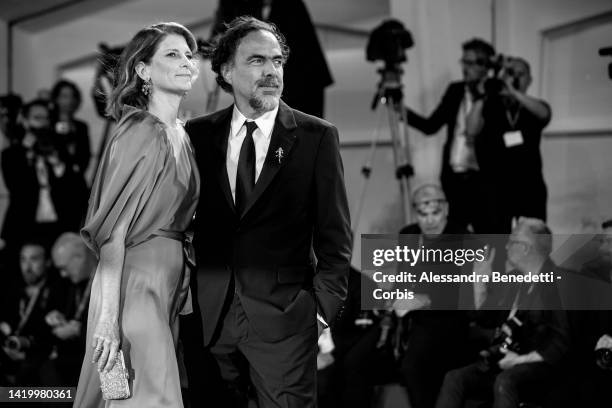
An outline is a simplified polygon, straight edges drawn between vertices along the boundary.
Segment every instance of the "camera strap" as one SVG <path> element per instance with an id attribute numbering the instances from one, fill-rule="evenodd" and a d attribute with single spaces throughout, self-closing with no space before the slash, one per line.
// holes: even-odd
<path id="1" fill-rule="evenodd" d="M 510 109 L 505 109 L 505 113 L 508 120 L 508 122 L 511 128 L 511 130 L 516 130 L 516 126 L 521 112 L 521 108 L 520 105 L 516 113 L 513 118 L 509 110 Z"/>
<path id="2" fill-rule="evenodd" d="M 21 299 L 20 304 L 20 321 L 15 331 L 15 335 L 19 335 L 21 331 L 27 323 L 36 304 L 43 287 L 44 287 L 46 280 L 38 286 L 34 288 L 34 293 L 30 297 L 26 307 L 24 299 Z"/>

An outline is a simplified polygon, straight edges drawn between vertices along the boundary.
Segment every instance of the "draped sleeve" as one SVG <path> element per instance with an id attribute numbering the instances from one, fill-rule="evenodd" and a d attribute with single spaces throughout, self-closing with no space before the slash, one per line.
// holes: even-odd
<path id="1" fill-rule="evenodd" d="M 132 246 L 144 241 L 168 221 L 163 218 L 164 208 L 163 197 L 159 197 L 160 182 L 165 171 L 169 157 L 169 150 L 162 123 L 149 113 L 135 108 L 126 108 L 107 145 L 100 161 L 91 192 L 86 220 L 81 235 L 89 247 L 99 256 L 100 249 L 112 236 L 117 226 L 124 222 L 127 223 L 126 236 L 122 237 L 126 246 Z"/>

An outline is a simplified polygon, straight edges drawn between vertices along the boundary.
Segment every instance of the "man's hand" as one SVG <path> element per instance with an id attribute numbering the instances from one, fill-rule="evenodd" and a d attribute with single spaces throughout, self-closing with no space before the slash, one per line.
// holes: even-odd
<path id="1" fill-rule="evenodd" d="M 32 148 L 36 142 L 37 139 L 36 138 L 32 133 L 29 132 L 28 131 L 22 140 L 22 145 L 27 149 L 32 149 Z"/>
<path id="2" fill-rule="evenodd" d="M 52 327 L 55 327 L 66 323 L 67 321 L 64 315 L 60 312 L 56 310 L 54 310 L 50 312 L 45 316 L 45 320 L 48 325 Z"/>
<path id="3" fill-rule="evenodd" d="M 78 337 L 81 333 L 82 324 L 75 320 L 71 320 L 68 322 L 57 326 L 51 331 L 58 339 L 65 340 Z"/>
<path id="4" fill-rule="evenodd" d="M 505 354 L 503 358 L 498 362 L 499 367 L 504 370 L 514 367 L 516 365 L 524 363 L 522 356 L 514 352 L 504 348 L 501 348 L 500 351 Z"/>
<path id="5" fill-rule="evenodd" d="M 3 350 L 6 355 L 13 361 L 21 361 L 25 360 L 26 355 L 24 351 L 22 351 L 11 349 L 6 347 L 2 347 Z"/>
<path id="6" fill-rule="evenodd" d="M 429 307 L 431 304 L 431 300 L 429 296 L 425 294 L 415 294 L 413 299 L 398 299 L 394 301 L 392 307 L 398 317 L 402 317 L 408 313 L 408 312 L 423 309 Z"/>
<path id="7" fill-rule="evenodd" d="M 331 352 L 327 353 L 323 353 L 319 352 L 317 356 L 317 370 L 321 370 L 329 366 L 335 362 L 334 358 Z"/>
<path id="8" fill-rule="evenodd" d="M 514 367 L 515 365 L 529 363 L 543 362 L 544 360 L 542 356 L 536 351 L 532 351 L 526 354 L 522 354 L 520 355 L 514 352 L 504 348 L 499 350 L 505 355 L 498 363 L 499 367 L 504 370 Z"/>
<path id="9" fill-rule="evenodd" d="M 495 259 L 496 252 L 495 248 L 492 248 L 487 244 L 485 251 L 484 261 L 474 261 L 473 268 L 476 275 L 486 275 L 490 276 L 492 272 L 492 266 Z"/>
<path id="10" fill-rule="evenodd" d="M 598 341 L 595 347 L 596 351 L 598 349 L 606 348 L 604 349 L 612 349 L 612 336 L 608 335 L 609 334 L 604 334 Z"/>

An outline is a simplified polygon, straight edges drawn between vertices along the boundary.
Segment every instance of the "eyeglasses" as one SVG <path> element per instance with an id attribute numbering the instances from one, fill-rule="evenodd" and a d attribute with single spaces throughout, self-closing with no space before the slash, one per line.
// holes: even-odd
<path id="1" fill-rule="evenodd" d="M 461 58 L 459 61 L 460 64 L 466 66 L 479 66 L 483 67 L 487 65 L 487 64 L 486 60 L 482 59 L 477 59 L 473 60 L 464 58 Z"/>
<path id="2" fill-rule="evenodd" d="M 510 239 L 507 243 L 505 248 L 508 250 L 512 247 L 516 246 L 521 248 L 521 250 L 526 251 L 530 248 L 531 244 L 527 242 L 523 241 Z"/>

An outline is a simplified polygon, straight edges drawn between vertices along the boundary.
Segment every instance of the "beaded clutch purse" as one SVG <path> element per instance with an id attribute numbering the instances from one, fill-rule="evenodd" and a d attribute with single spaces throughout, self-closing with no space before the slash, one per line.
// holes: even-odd
<path id="1" fill-rule="evenodd" d="M 99 373 L 100 377 L 101 389 L 104 400 L 115 400 L 126 399 L 130 397 L 130 392 L 128 380 L 129 380 L 129 375 L 126 368 L 124 359 L 123 352 L 119 350 L 117 359 L 112 369 L 107 373 L 103 372 Z"/>

